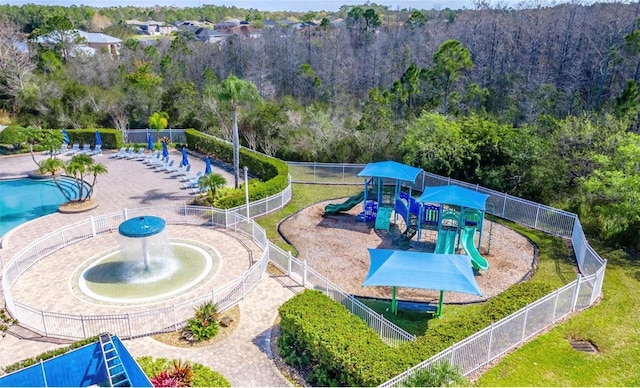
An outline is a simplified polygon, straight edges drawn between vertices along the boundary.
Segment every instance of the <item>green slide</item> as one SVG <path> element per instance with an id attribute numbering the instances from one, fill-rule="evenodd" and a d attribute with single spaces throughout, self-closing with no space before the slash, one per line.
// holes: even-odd
<path id="1" fill-rule="evenodd" d="M 360 203 L 364 200 L 364 191 L 361 192 L 350 197 L 344 202 L 339 204 L 329 204 L 325 206 L 325 213 L 330 214 L 336 214 L 343 211 L 347 211 L 351 209 L 355 206 Z"/>
<path id="2" fill-rule="evenodd" d="M 453 230 L 445 230 L 441 229 L 438 233 L 438 235 L 435 250 L 435 254 L 453 254 L 455 251 L 455 242 L 457 233 Z"/>
<path id="3" fill-rule="evenodd" d="M 483 257 L 479 253 L 474 244 L 474 237 L 476 230 L 474 227 L 465 227 L 462 234 L 461 244 L 467 255 L 471 256 L 471 261 L 472 265 L 475 270 L 484 270 L 488 269 L 489 265 L 488 261 Z"/>

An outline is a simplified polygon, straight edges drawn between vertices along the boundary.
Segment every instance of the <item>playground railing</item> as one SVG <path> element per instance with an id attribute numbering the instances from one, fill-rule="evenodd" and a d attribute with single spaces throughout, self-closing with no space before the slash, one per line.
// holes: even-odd
<path id="1" fill-rule="evenodd" d="M 320 291 L 333 300 L 343 305 L 353 314 L 359 317 L 368 324 L 368 326 L 378 333 L 383 340 L 388 344 L 394 346 L 404 342 L 414 340 L 415 336 L 405 331 L 389 321 L 365 305 L 352 295 L 344 291 L 332 283 L 325 277 L 312 269 L 304 261 L 300 261 L 296 259 L 276 246 L 271 247 L 272 252 L 278 251 L 277 257 L 270 257 L 273 265 L 286 274 L 299 284 L 306 288 Z"/>
<path id="2" fill-rule="evenodd" d="M 422 192 L 426 187 L 449 185 L 456 185 L 489 195 L 487 202 L 487 213 L 563 238 L 571 240 L 580 274 L 576 280 L 524 308 L 400 374 L 386 382 L 381 386 L 406 386 L 415 373 L 421 370 L 430 370 L 443 359 L 461 367 L 462 375 L 467 375 L 505 354 L 572 313 L 590 307 L 598 299 L 601 294 L 607 262 L 589 245 L 577 215 L 479 186 L 423 171 L 410 189 Z M 323 164 L 321 170 L 322 178 L 316 177 L 317 165 L 313 163 L 295 163 L 295 169 L 290 169 L 293 183 L 331 183 L 352 182 L 346 175 L 346 171 L 355 171 L 354 177 L 365 165 L 335 164 L 332 170 L 331 165 Z"/>

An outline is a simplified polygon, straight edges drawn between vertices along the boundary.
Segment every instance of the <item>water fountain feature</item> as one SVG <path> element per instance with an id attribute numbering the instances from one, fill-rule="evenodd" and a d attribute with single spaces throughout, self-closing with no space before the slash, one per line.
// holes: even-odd
<path id="1" fill-rule="evenodd" d="M 78 277 L 78 282 L 81 292 L 95 300 L 118 303 L 128 303 L 145 302 L 177 294 L 194 286 L 203 280 L 210 273 L 213 266 L 213 259 L 205 249 L 188 243 L 170 241 L 165 229 L 166 223 L 162 218 L 151 216 L 141 216 L 124 221 L 119 225 L 120 249 L 101 256 L 98 260 L 92 260 L 88 267 L 82 268 L 82 273 Z"/>

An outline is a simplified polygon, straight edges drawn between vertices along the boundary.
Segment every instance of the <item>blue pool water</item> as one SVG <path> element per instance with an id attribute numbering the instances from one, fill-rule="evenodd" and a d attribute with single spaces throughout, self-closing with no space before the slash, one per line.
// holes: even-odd
<path id="1" fill-rule="evenodd" d="M 28 179 L 0 180 L 0 237 L 10 230 L 21 224 L 39 217 L 56 212 L 59 206 L 64 203 L 66 199 L 61 192 L 52 179 Z M 77 198 L 77 189 L 72 179 L 60 179 L 58 180 L 63 188 L 73 199 Z"/>

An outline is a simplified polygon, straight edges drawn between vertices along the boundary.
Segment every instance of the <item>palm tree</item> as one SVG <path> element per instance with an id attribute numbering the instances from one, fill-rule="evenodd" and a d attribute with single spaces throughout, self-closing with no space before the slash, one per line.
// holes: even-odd
<path id="1" fill-rule="evenodd" d="M 256 86 L 251 82 L 240 79 L 231 74 L 228 78 L 221 82 L 217 90 L 217 96 L 220 101 L 228 103 L 232 114 L 233 146 L 233 164 L 234 170 L 235 188 L 239 188 L 240 173 L 239 166 L 239 141 L 237 119 L 237 109 L 241 103 L 254 101 L 260 99 Z"/>
<path id="2" fill-rule="evenodd" d="M 155 129 L 157 133 L 158 140 L 160 136 L 160 131 L 164 129 L 168 126 L 168 121 L 169 117 L 166 112 L 154 112 L 148 119 L 148 124 L 151 129 Z"/>
<path id="3" fill-rule="evenodd" d="M 61 159 L 55 158 L 48 158 L 40 162 L 39 169 L 41 173 L 49 173 L 53 176 L 54 181 L 69 203 L 73 200 L 66 191 L 60 185 L 57 179 L 56 173 L 61 170 L 64 169 L 66 175 L 73 178 L 78 189 L 78 198 L 74 201 L 79 202 L 84 202 L 90 200 L 94 190 L 98 175 L 106 174 L 108 170 L 102 163 L 95 163 L 92 157 L 84 154 L 79 154 L 74 156 L 65 164 Z M 85 194 L 85 179 L 90 176 L 94 177 L 87 192 Z"/>
<path id="4" fill-rule="evenodd" d="M 66 164 L 65 169 L 66 174 L 73 177 L 78 188 L 78 201 L 81 202 L 89 200 L 93 192 L 93 187 L 97 180 L 97 176 L 108 172 L 105 166 L 98 163 L 96 164 L 91 156 L 84 154 L 73 155 L 70 161 Z M 84 189 L 85 177 L 89 176 L 93 175 L 93 181 L 90 185 L 90 189 L 85 196 Z"/>
<path id="5" fill-rule="evenodd" d="M 216 195 L 217 190 L 225 186 L 227 184 L 225 177 L 218 173 L 208 174 L 200 177 L 199 181 L 199 187 L 203 190 L 207 190 L 209 193 L 211 199 L 215 198 L 215 193 Z"/>
<path id="6" fill-rule="evenodd" d="M 73 200 L 68 193 L 68 192 L 61 187 L 57 179 L 57 173 L 65 169 L 65 163 L 61 159 L 55 158 L 48 158 L 43 160 L 38 164 L 40 173 L 44 174 L 49 173 L 53 178 L 54 182 L 65 198 L 68 202 Z"/>

